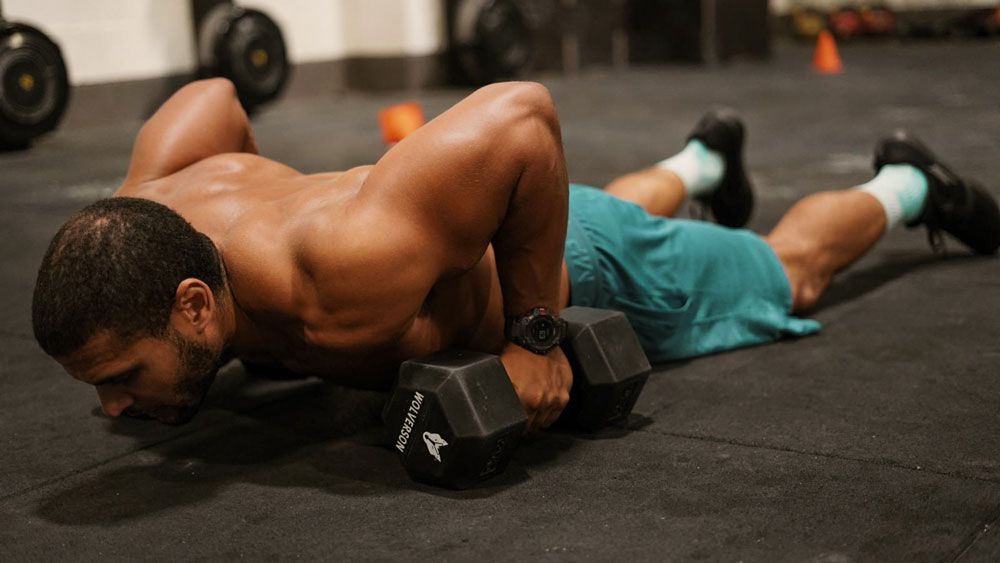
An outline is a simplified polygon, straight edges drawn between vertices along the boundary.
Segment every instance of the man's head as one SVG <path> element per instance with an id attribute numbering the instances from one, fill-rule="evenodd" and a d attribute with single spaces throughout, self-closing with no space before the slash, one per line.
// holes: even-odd
<path id="1" fill-rule="evenodd" d="M 32 305 L 34 335 L 43 349 L 60 362 L 73 377 L 96 386 L 103 410 L 112 417 L 122 414 L 151 417 L 174 425 L 188 421 L 195 413 L 220 366 L 225 337 L 220 299 L 225 284 L 221 262 L 212 241 L 167 207 L 145 199 L 112 198 L 96 202 L 72 216 L 53 238 L 40 268 Z"/>

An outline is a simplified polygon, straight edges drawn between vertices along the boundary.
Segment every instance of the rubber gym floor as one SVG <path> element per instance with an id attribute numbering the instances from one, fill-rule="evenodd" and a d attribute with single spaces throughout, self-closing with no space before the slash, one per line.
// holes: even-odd
<path id="1" fill-rule="evenodd" d="M 122 179 L 139 122 L 108 118 L 106 126 L 61 130 L 28 152 L 0 154 L 0 280 L 0 560 L 212 560 L 254 559 L 467 560 L 976 561 L 1000 559 L 1000 322 L 1000 262 L 970 255 L 952 240 L 945 255 L 931 253 L 923 231 L 894 230 L 862 260 L 840 276 L 813 316 L 825 324 L 821 335 L 656 367 L 627 427 L 587 436 L 553 432 L 528 437 L 505 474 L 474 490 L 457 493 L 410 483 L 390 449 L 381 445 L 383 394 L 345 389 L 316 380 L 272 381 L 251 378 L 235 363 L 224 369 L 201 415 L 178 429 L 134 420 L 110 420 L 99 414 L 93 389 L 71 380 L 35 346 L 30 329 L 30 301 L 36 270 L 49 239 L 73 210 L 112 192 Z M 769 63 L 739 63 L 717 68 L 668 67 L 594 71 L 571 77 L 537 77 L 551 88 L 558 105 L 572 180 L 597 185 L 674 153 L 703 110 L 718 103 L 742 110 L 749 128 L 749 161 L 760 199 L 751 227 L 765 233 L 796 199 L 813 191 L 853 186 L 871 177 L 871 150 L 878 137 L 902 126 L 919 134 L 959 171 L 982 179 L 1000 196 L 1000 74 L 1000 43 L 928 43 L 842 46 L 847 73 L 826 78 L 809 72 L 810 49 L 781 44 Z M 443 90 L 416 94 L 360 94 L 282 101 L 254 119 L 263 154 L 306 171 L 340 169 L 377 160 L 383 151 L 374 118 L 379 107 L 414 96 L 435 116 L 467 92 Z"/>

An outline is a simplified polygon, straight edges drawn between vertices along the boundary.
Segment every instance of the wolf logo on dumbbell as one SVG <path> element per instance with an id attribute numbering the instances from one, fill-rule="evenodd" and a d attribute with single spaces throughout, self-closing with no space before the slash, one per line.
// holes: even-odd
<path id="1" fill-rule="evenodd" d="M 441 462 L 440 452 L 440 448 L 448 445 L 448 442 L 442 438 L 439 434 L 428 432 L 423 432 L 423 439 L 429 452 L 437 462 Z"/>

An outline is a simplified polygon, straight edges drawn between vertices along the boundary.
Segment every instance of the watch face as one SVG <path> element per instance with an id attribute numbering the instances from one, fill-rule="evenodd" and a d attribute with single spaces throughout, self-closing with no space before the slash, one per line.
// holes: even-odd
<path id="1" fill-rule="evenodd" d="M 528 327 L 528 335 L 533 342 L 537 344 L 548 344 L 555 338 L 556 334 L 555 326 L 551 319 L 546 317 L 541 317 L 532 320 Z"/>

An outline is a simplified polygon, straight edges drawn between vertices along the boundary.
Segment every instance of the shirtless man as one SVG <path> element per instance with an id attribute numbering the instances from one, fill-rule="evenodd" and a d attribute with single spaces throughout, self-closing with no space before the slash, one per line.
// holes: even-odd
<path id="1" fill-rule="evenodd" d="M 386 388 L 402 361 L 447 348 L 465 348 L 499 354 L 535 429 L 552 424 L 568 400 L 572 376 L 560 348 L 530 350 L 505 338 L 505 319 L 557 312 L 571 303 L 624 310 L 653 361 L 701 354 L 818 331 L 819 323 L 790 316 L 813 305 L 833 274 L 864 254 L 890 226 L 903 220 L 952 233 L 979 253 L 994 253 L 1000 244 L 1000 215 L 991 195 L 952 174 L 915 140 L 901 135 L 881 142 L 876 155 L 878 175 L 861 189 L 813 194 L 795 205 L 767 237 L 702 222 L 669 219 L 688 195 L 707 204 L 718 222 L 740 228 L 749 216 L 753 198 L 742 163 L 743 126 L 733 114 L 711 113 L 696 128 L 683 152 L 651 168 L 625 176 L 602 190 L 568 185 L 558 120 L 548 90 L 534 83 L 504 83 L 482 88 L 390 149 L 376 165 L 308 176 L 259 155 L 253 133 L 230 82 L 219 79 L 192 83 L 175 94 L 140 131 L 126 179 L 114 197 L 97 202 L 71 217 L 55 236 L 41 265 L 32 306 L 35 338 L 76 379 L 95 386 L 103 411 L 183 424 L 195 414 L 219 367 L 230 359 L 278 363 L 293 371 L 359 387 Z"/>

